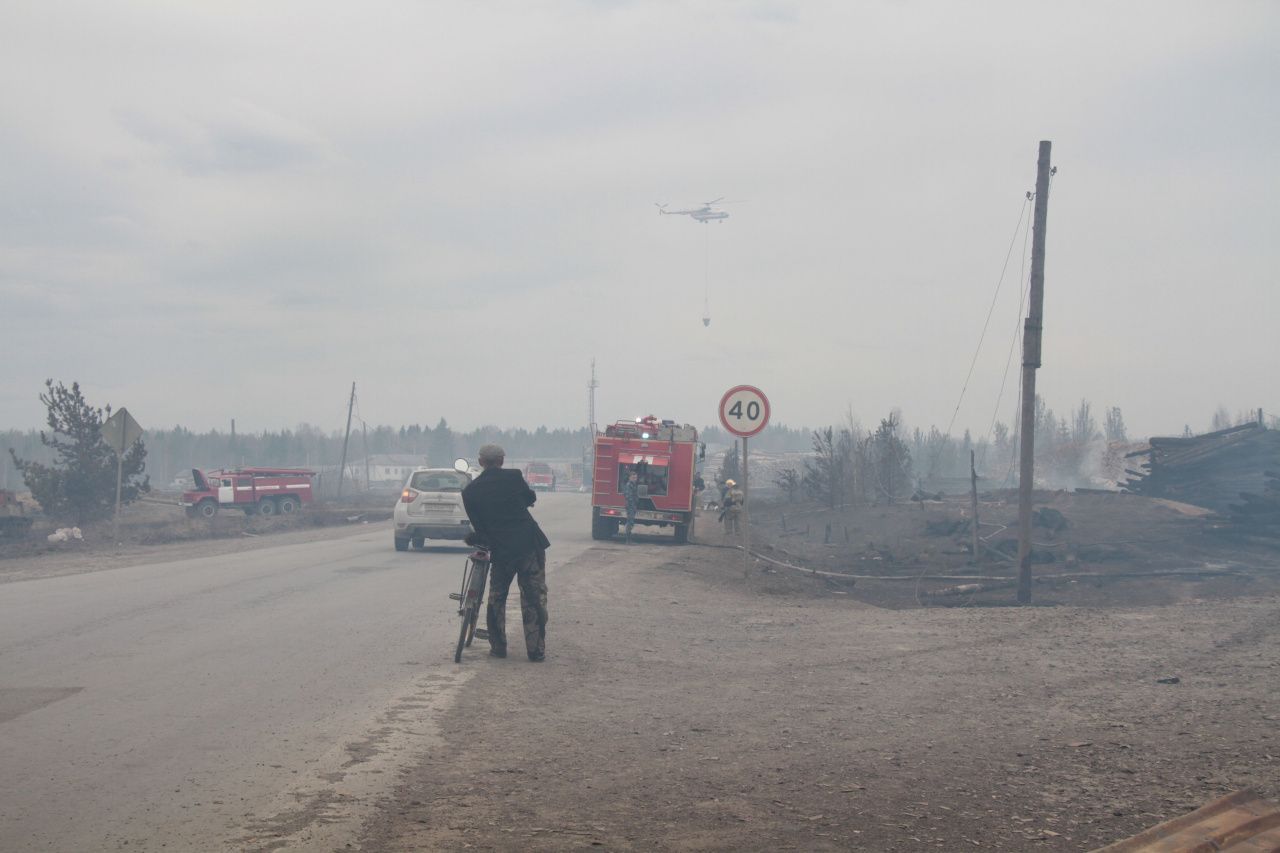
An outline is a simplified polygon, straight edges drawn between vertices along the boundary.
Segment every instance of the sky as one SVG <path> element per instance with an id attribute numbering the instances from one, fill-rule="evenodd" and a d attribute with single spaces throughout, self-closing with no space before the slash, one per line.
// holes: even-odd
<path id="1" fill-rule="evenodd" d="M 43 380 L 78 381 L 92 403 L 125 406 L 147 428 L 278 430 L 304 423 L 341 428 L 352 381 L 367 423 L 578 427 L 586 422 L 590 362 L 598 362 L 597 421 L 648 415 L 710 425 L 724 390 L 748 382 L 768 393 L 775 423 L 816 426 L 855 417 L 869 424 L 898 407 L 908 424 L 986 434 L 994 417 L 1010 423 L 1016 406 L 1019 353 L 1009 361 L 1030 254 L 1026 235 L 1039 141 L 1050 140 L 1056 172 L 1047 211 L 1042 396 L 1060 413 L 1087 397 L 1096 409 L 1120 405 L 1132 434 L 1206 429 L 1215 408 L 1280 410 L 1276 330 L 1280 165 L 1280 5 L 1269 2 L 658 2 L 118 2 L 8 2 L 0 11 L 0 327 L 8 367 L 0 375 L 0 428 L 40 427 Z M 719 198 L 730 219 L 709 225 L 657 213 Z"/>

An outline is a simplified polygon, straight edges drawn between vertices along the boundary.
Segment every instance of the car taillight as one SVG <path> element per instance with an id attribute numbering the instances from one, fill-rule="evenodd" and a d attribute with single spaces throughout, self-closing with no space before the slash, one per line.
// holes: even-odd
<path id="1" fill-rule="evenodd" d="M 413 489 L 405 488 L 402 493 L 400 501 L 406 503 L 412 503 L 419 493 Z"/>

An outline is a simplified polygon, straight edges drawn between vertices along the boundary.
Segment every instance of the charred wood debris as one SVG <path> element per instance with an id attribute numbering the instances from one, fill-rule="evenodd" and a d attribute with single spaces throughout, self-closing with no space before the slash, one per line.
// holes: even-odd
<path id="1" fill-rule="evenodd" d="M 1149 448 L 1128 454 L 1126 458 L 1146 457 L 1139 470 L 1125 469 L 1130 478 L 1123 486 L 1124 491 L 1149 497 L 1168 499 L 1203 507 L 1214 511 L 1209 530 L 1214 533 L 1248 539 L 1259 538 L 1280 543 L 1280 430 L 1268 429 L 1259 423 L 1250 423 L 1197 436 L 1151 438 Z"/>

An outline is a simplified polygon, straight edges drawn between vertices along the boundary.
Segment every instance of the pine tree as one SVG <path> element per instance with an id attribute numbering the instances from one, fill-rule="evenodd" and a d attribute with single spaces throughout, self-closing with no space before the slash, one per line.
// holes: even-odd
<path id="1" fill-rule="evenodd" d="M 1128 442 L 1126 427 L 1120 407 L 1111 407 L 1106 413 L 1104 430 L 1106 438 L 1109 442 Z"/>
<path id="2" fill-rule="evenodd" d="M 811 495 L 831 508 L 843 502 L 842 488 L 846 479 L 844 461 L 841 452 L 841 444 L 833 427 L 827 427 L 820 430 L 815 430 L 812 435 L 813 456 L 805 461 L 804 485 Z"/>
<path id="3" fill-rule="evenodd" d="M 785 494 L 789 503 L 794 501 L 801 485 L 801 478 L 798 472 L 795 468 L 788 468 L 780 471 L 775 478 L 774 482 Z"/>
<path id="4" fill-rule="evenodd" d="M 437 425 L 430 433 L 430 441 L 428 453 L 428 464 L 437 467 L 450 467 L 456 457 L 454 435 L 445 418 L 441 417 Z"/>
<path id="5" fill-rule="evenodd" d="M 912 474 L 912 461 L 909 449 L 900 436 L 901 416 L 895 411 L 882 421 L 870 440 L 870 455 L 878 498 L 884 498 L 890 504 L 909 493 Z"/>
<path id="6" fill-rule="evenodd" d="M 731 479 L 735 481 L 740 480 L 740 470 L 738 444 L 735 440 L 734 446 L 725 452 L 722 463 L 720 475 L 723 479 L 727 480 Z"/>
<path id="7" fill-rule="evenodd" d="M 102 425 L 111 411 L 92 407 L 85 400 L 77 382 L 69 388 L 50 379 L 40 397 L 47 410 L 48 433 L 40 431 L 41 443 L 52 450 L 54 457 L 51 465 L 20 459 L 11 447 L 10 454 L 25 483 L 46 514 L 55 519 L 71 521 L 79 525 L 110 515 L 114 508 L 117 471 L 116 455 L 101 436 Z M 130 503 L 150 489 L 149 477 L 144 474 L 146 451 L 144 443 L 138 440 L 124 455 L 121 503 Z"/>

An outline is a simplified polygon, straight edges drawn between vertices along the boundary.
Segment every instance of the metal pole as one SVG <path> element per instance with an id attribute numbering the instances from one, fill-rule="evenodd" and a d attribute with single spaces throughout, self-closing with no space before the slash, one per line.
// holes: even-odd
<path id="1" fill-rule="evenodd" d="M 748 492 L 748 438 L 742 437 L 742 461 L 741 472 L 743 499 L 743 504 L 741 508 L 741 529 L 743 556 L 743 566 L 744 580 L 750 575 L 749 530 L 748 507 L 749 503 Z"/>
<path id="2" fill-rule="evenodd" d="M 342 487 L 345 471 L 345 464 L 347 456 L 348 444 L 350 434 L 356 387 L 356 383 L 353 380 L 349 404 L 347 421 L 340 466 L 338 474 L 339 475 L 336 499 L 340 500 L 342 492 Z"/>
<path id="3" fill-rule="evenodd" d="M 1031 569 L 1031 518 L 1034 477 L 1034 432 L 1035 426 L 1036 372 L 1041 364 L 1045 251 L 1051 141 L 1040 141 L 1039 146 L 1034 210 L 1029 313 L 1024 323 L 1019 492 L 1019 571 L 1017 602 L 1025 604 L 1031 601 L 1032 574 Z"/>
<path id="4" fill-rule="evenodd" d="M 596 390 L 599 386 L 596 376 L 596 360 L 594 357 L 591 362 L 591 377 L 588 386 L 588 425 L 594 433 L 596 423 L 595 410 L 595 394 Z"/>

